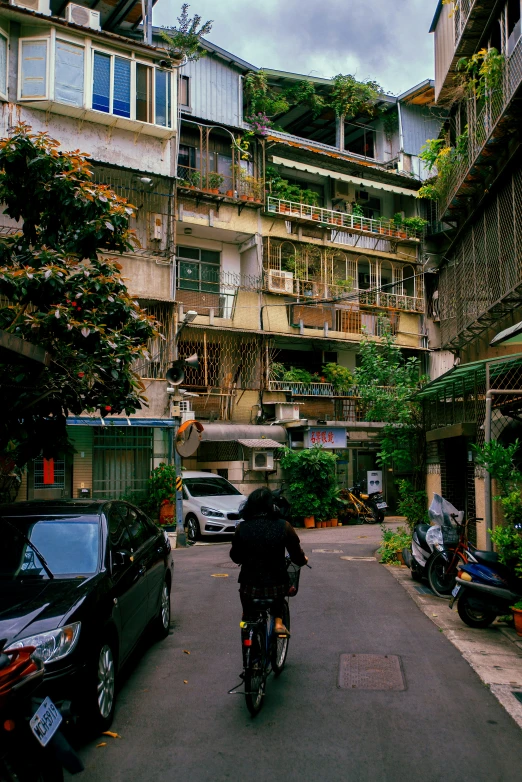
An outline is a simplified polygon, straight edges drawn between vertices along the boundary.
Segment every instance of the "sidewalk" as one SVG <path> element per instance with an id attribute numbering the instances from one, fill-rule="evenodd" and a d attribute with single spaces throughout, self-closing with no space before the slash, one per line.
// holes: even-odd
<path id="1" fill-rule="evenodd" d="M 517 635 L 514 629 L 497 621 L 488 629 L 473 629 L 464 624 L 458 615 L 456 608 L 449 610 L 449 600 L 435 596 L 426 584 L 413 582 L 408 567 L 385 565 L 386 569 L 394 576 L 418 606 L 461 653 L 464 658 L 522 729 L 522 638 Z"/>

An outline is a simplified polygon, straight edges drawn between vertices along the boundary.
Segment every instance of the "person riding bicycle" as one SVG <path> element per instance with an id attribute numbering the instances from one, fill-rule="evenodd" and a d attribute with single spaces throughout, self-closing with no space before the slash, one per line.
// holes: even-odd
<path id="1" fill-rule="evenodd" d="M 279 635 L 290 635 L 282 620 L 285 597 L 288 593 L 289 583 L 285 555 L 285 549 L 295 565 L 304 566 L 308 560 L 301 547 L 299 538 L 291 524 L 280 517 L 271 491 L 264 487 L 253 491 L 240 508 L 240 515 L 243 520 L 237 527 L 234 535 L 230 552 L 231 559 L 241 566 L 238 582 L 244 618 L 254 613 L 252 599 L 274 599 L 271 612 L 274 617 L 274 634 Z"/>

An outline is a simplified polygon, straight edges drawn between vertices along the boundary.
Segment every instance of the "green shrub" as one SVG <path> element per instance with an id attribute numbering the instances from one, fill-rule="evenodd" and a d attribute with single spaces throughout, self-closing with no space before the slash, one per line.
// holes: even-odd
<path id="1" fill-rule="evenodd" d="M 305 516 L 315 516 L 326 519 L 331 510 L 335 497 L 338 492 L 335 470 L 337 456 L 319 445 L 312 448 L 296 450 L 284 449 L 281 458 L 281 465 L 286 474 L 288 498 L 291 504 L 293 518 L 301 518 Z"/>
<path id="2" fill-rule="evenodd" d="M 429 518 L 427 510 L 427 493 L 423 490 L 419 490 L 415 491 L 413 486 L 408 480 L 404 479 L 397 482 L 399 493 L 399 500 L 397 506 L 398 513 L 406 517 L 409 526 L 411 530 L 419 523 L 429 523 Z"/>
<path id="3" fill-rule="evenodd" d="M 381 528 L 383 533 L 381 545 L 379 550 L 380 558 L 380 562 L 384 564 L 400 564 L 397 554 L 405 548 L 409 548 L 411 544 L 411 534 L 405 527 L 400 527 L 395 531 L 385 528 L 383 524 Z"/>

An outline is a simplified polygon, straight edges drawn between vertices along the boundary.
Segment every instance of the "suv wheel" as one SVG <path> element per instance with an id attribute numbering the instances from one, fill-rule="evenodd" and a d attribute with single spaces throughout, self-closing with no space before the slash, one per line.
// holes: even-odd
<path id="1" fill-rule="evenodd" d="M 188 540 L 194 543 L 199 539 L 200 535 L 200 529 L 198 519 L 192 513 L 186 518 L 187 534 Z"/>

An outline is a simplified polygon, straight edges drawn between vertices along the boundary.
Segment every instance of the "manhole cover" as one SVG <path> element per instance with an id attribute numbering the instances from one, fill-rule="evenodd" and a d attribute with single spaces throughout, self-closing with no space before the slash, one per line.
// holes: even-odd
<path id="1" fill-rule="evenodd" d="M 517 700 L 521 703 L 522 703 L 522 691 L 512 691 L 512 693 Z"/>
<path id="2" fill-rule="evenodd" d="M 311 551 L 313 552 L 311 553 L 327 553 L 342 554 L 344 550 L 332 549 L 316 549 Z"/>
<path id="3" fill-rule="evenodd" d="M 340 689 L 380 690 L 405 690 L 405 685 L 399 657 L 394 655 L 344 654 L 340 658 L 339 680 L 338 685 Z"/>
<path id="4" fill-rule="evenodd" d="M 352 556 L 343 556 L 339 558 L 347 561 L 367 561 L 376 562 L 376 558 L 374 557 Z"/>

